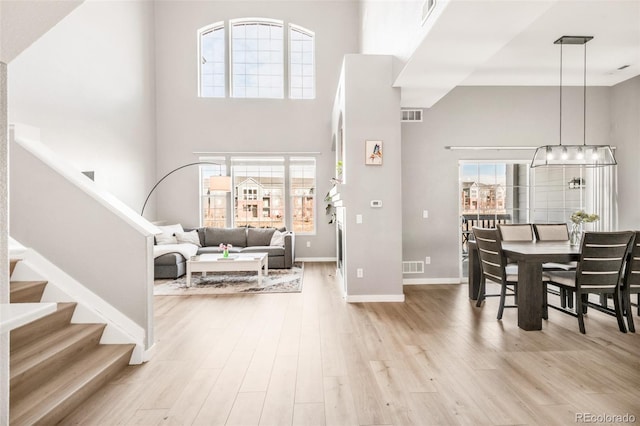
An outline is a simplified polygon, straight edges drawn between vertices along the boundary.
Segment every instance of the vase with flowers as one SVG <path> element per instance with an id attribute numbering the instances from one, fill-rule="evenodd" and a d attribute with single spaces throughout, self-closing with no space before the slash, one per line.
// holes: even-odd
<path id="1" fill-rule="evenodd" d="M 232 246 L 231 244 L 227 244 L 221 243 L 219 246 L 219 248 L 223 250 L 223 258 L 228 258 L 229 256 L 229 249 L 233 247 Z"/>
<path id="2" fill-rule="evenodd" d="M 569 238 L 570 236 L 570 243 L 572 246 L 576 246 L 580 245 L 583 229 L 583 224 L 588 223 L 595 222 L 599 220 L 599 216 L 596 214 L 589 214 L 582 210 L 580 210 L 573 213 L 570 218 L 572 223 Z"/>

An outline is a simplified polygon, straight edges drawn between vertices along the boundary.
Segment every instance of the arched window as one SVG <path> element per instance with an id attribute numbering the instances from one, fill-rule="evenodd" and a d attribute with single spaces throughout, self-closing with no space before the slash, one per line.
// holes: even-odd
<path id="1" fill-rule="evenodd" d="M 200 75 L 199 82 L 200 85 L 199 90 L 201 97 L 225 97 L 225 33 L 224 22 L 219 22 L 199 31 L 199 58 L 200 64 L 199 71 Z"/>
<path id="2" fill-rule="evenodd" d="M 229 21 L 228 38 L 225 33 L 226 26 L 225 22 L 219 22 L 198 31 L 199 43 L 199 96 L 204 97 L 224 97 L 228 95 L 235 98 L 270 98 L 315 99 L 315 34 L 311 31 L 293 24 L 288 24 L 288 30 L 285 37 L 283 21 L 263 18 L 243 18 Z M 285 61 L 289 62 L 286 75 L 284 66 Z M 287 77 L 289 84 L 284 84 Z M 285 53 L 285 42 L 288 47 Z M 227 91 L 227 81 L 230 87 Z"/>
<path id="3" fill-rule="evenodd" d="M 281 21 L 251 19 L 231 20 L 231 96 L 238 98 L 283 98 L 284 91 L 283 52 L 283 26 Z"/>
<path id="4" fill-rule="evenodd" d="M 311 99 L 315 98 L 315 56 L 314 33 L 308 30 L 298 26 L 290 24 L 289 27 L 289 97 L 293 99 Z"/>

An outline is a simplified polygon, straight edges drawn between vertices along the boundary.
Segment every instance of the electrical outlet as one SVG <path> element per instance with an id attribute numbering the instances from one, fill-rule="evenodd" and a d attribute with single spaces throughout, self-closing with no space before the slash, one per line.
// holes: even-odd
<path id="1" fill-rule="evenodd" d="M 307 241 L 306 243 L 306 247 L 311 247 L 311 241 Z"/>
<path id="2" fill-rule="evenodd" d="M 423 211 L 422 215 L 424 219 L 428 218 L 428 210 L 423 210 Z"/>
<path id="3" fill-rule="evenodd" d="M 358 268 L 356 271 L 357 278 L 363 278 L 363 270 L 362 268 Z"/>
<path id="4" fill-rule="evenodd" d="M 356 223 L 358 224 L 362 224 L 363 222 L 363 218 L 362 214 L 357 214 L 356 217 Z"/>
<path id="5" fill-rule="evenodd" d="M 428 256 L 426 257 L 425 258 L 425 264 L 427 265 L 431 264 L 431 258 L 432 257 Z"/>

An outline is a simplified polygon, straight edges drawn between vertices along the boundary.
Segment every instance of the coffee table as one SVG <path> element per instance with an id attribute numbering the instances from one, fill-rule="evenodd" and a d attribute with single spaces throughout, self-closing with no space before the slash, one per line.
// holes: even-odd
<path id="1" fill-rule="evenodd" d="M 190 257 L 187 261 L 187 271 L 186 286 L 191 288 L 191 277 L 193 272 L 202 272 L 203 276 L 208 272 L 217 272 L 256 271 L 258 275 L 258 283 L 262 286 L 262 277 L 268 275 L 268 253 L 249 253 L 245 254 L 230 254 L 228 258 L 224 258 L 222 254 L 203 254 Z"/>

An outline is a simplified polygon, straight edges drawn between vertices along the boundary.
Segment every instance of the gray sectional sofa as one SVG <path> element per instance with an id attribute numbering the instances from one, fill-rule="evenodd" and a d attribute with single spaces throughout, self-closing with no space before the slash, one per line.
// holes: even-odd
<path id="1" fill-rule="evenodd" d="M 200 245 L 197 254 L 214 253 L 221 253 L 220 244 L 231 244 L 230 253 L 249 253 L 264 252 L 268 253 L 268 268 L 273 269 L 291 268 L 294 260 L 294 234 L 283 229 L 278 230 L 284 233 L 284 245 L 269 245 L 276 228 L 210 228 L 197 228 Z M 181 253 L 169 253 L 157 257 L 154 261 L 154 272 L 155 278 L 178 278 L 186 273 L 186 260 Z"/>

